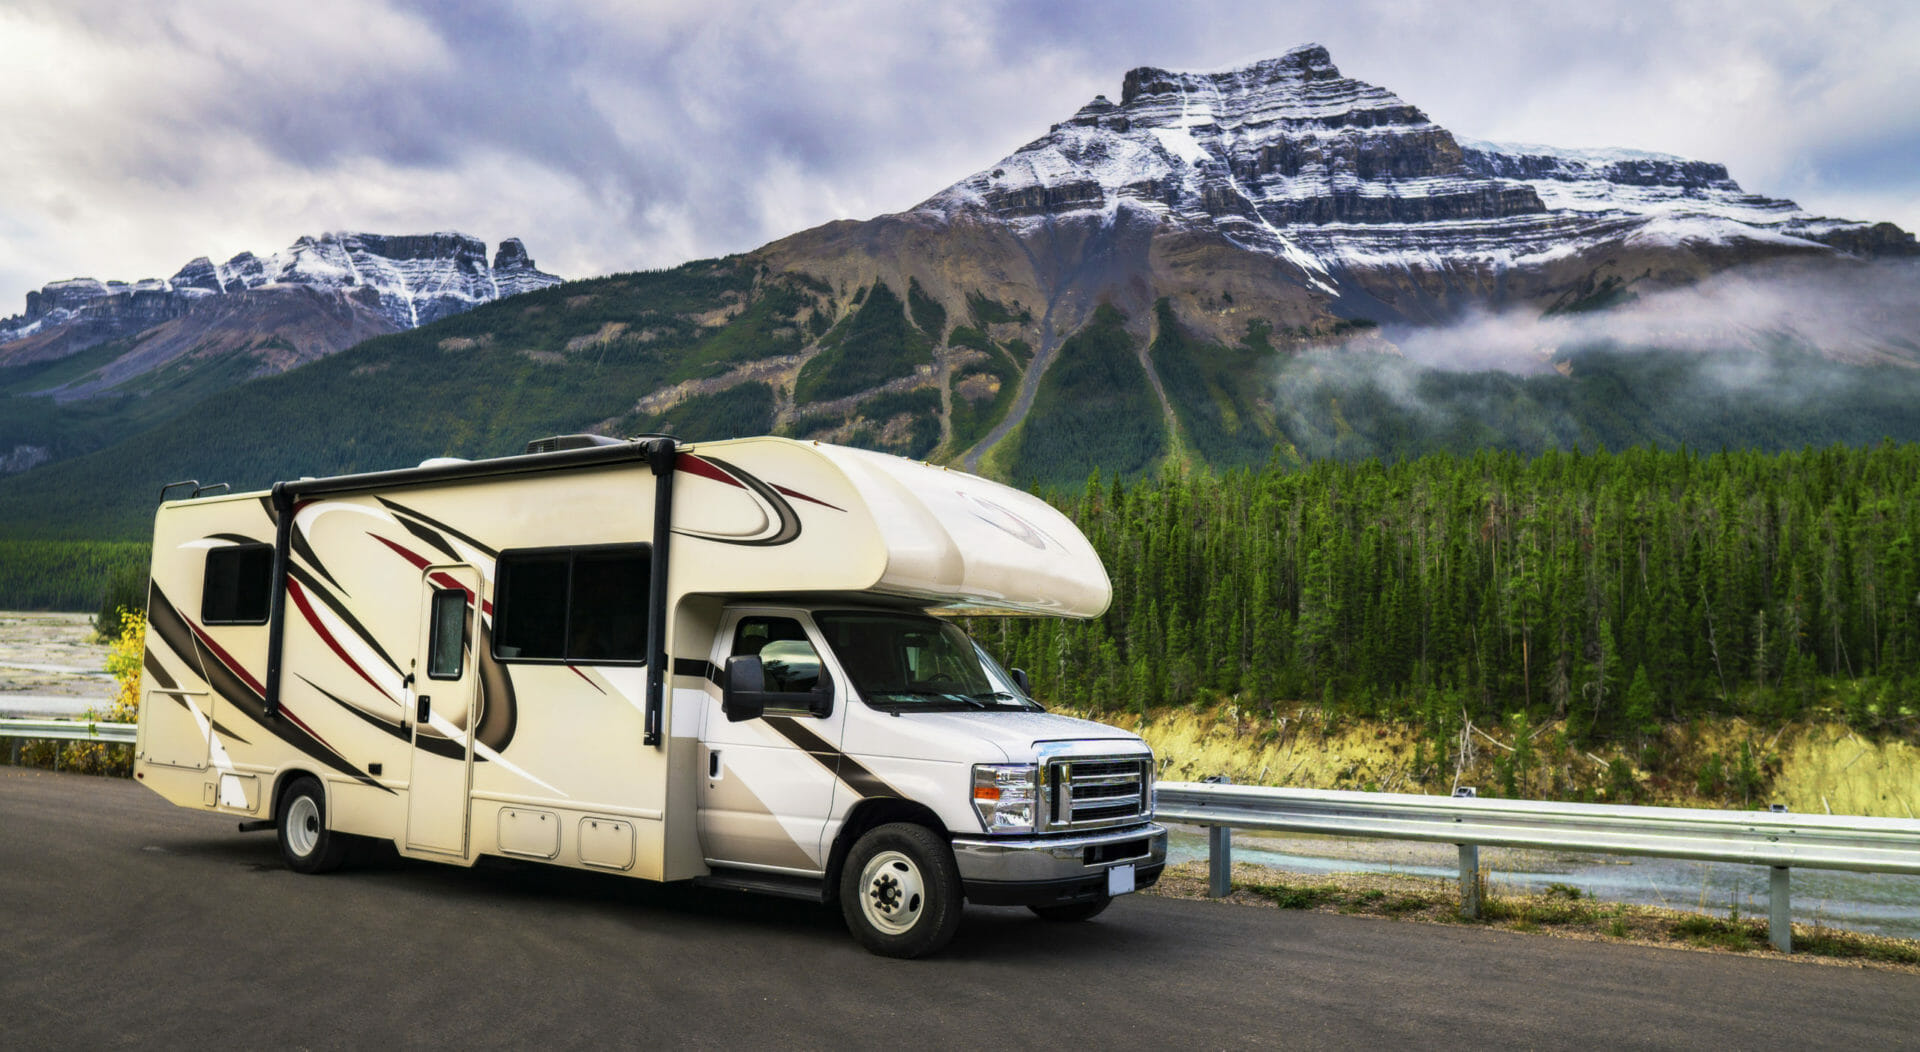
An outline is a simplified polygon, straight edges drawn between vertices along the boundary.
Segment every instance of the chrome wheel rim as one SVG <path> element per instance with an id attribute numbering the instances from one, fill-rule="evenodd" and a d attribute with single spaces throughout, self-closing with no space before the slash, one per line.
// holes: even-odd
<path id="1" fill-rule="evenodd" d="M 860 881 L 862 915 L 875 929 L 890 935 L 899 935 L 912 929 L 919 919 L 926 905 L 924 881 L 916 863 L 901 851 L 887 850 L 875 855 L 863 868 Z"/>
<path id="2" fill-rule="evenodd" d="M 288 810 L 286 824 L 288 845 L 295 855 L 304 857 L 312 853 L 318 842 L 321 829 L 319 807 L 313 798 L 304 794 L 295 798 Z"/>

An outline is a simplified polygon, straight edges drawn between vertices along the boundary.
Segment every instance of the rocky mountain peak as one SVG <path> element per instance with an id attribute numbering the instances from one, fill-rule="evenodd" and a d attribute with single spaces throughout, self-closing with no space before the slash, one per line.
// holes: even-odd
<path id="1" fill-rule="evenodd" d="M 1214 72 L 1184 73 L 1153 67 L 1139 67 L 1128 72 L 1123 79 L 1122 105 L 1130 105 L 1142 94 L 1161 94 L 1193 89 L 1203 83 L 1222 89 L 1243 92 L 1254 89 L 1293 84 L 1344 80 L 1324 46 L 1310 43 L 1293 48 L 1281 56 L 1260 60 L 1247 65 Z"/>
<path id="2" fill-rule="evenodd" d="M 500 243 L 493 259 L 492 267 L 494 278 L 502 296 L 509 295 L 544 287 L 553 283 L 552 276 L 539 271 L 520 238 L 508 238 Z"/>
<path id="3" fill-rule="evenodd" d="M 55 282 L 27 295 L 26 314 L 0 321 L 0 345 L 26 338 L 49 327 L 85 323 L 91 330 L 129 332 L 180 315 L 200 300 L 273 288 L 301 288 L 348 295 L 373 309 L 395 328 L 411 328 L 498 298 L 557 284 L 562 279 L 538 270 L 519 238 L 502 241 L 489 266 L 486 242 L 454 231 L 398 236 L 355 231 L 300 236 L 285 251 L 263 258 L 245 250 L 222 264 L 201 255 L 181 267 L 169 280 L 147 279 L 134 283 L 79 278 Z"/>
<path id="4" fill-rule="evenodd" d="M 1325 47 L 1308 43 L 1279 56 L 1228 70 L 1196 73 L 1141 66 L 1125 74 L 1117 105 L 1103 94 L 1011 156 L 926 201 L 914 213 L 942 220 L 968 214 L 1026 232 L 1084 218 L 1110 227 L 1124 210 L 1160 226 L 1221 236 L 1237 246 L 1286 260 L 1301 285 L 1337 296 L 1341 273 L 1385 267 L 1481 273 L 1561 259 L 1601 244 L 1628 240 L 1641 245 L 1764 245 L 1775 251 L 1911 252 L 1911 235 L 1861 223 L 1814 217 L 1789 201 L 1749 194 L 1718 164 L 1632 150 L 1577 150 L 1462 142 L 1392 91 L 1342 75 Z"/>
<path id="5" fill-rule="evenodd" d="M 494 256 L 493 265 L 495 270 L 530 268 L 534 263 L 528 254 L 522 241 L 517 237 L 507 239 L 501 242 Z"/>

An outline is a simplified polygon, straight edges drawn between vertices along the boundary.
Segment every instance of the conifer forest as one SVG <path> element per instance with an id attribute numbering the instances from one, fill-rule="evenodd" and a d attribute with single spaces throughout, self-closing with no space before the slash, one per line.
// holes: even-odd
<path id="1" fill-rule="evenodd" d="M 1395 463 L 1321 461 L 1299 469 L 1170 472 L 1130 485 L 1093 478 L 1084 492 L 1060 501 L 1100 550 L 1114 584 L 1113 607 L 1094 623 L 1003 619 L 973 626 L 1006 663 L 1031 669 L 1041 698 L 1096 712 L 1230 698 L 1259 707 L 1284 699 L 1318 699 L 1339 713 L 1417 721 L 1438 740 L 1467 720 L 1563 719 L 1570 739 L 1629 739 L 1695 715 L 1737 715 L 1776 724 L 1839 697 L 1839 714 L 1859 730 L 1912 731 L 1920 700 L 1920 445 L 1886 443 L 1785 453 L 1660 451 L 1437 454 Z"/>

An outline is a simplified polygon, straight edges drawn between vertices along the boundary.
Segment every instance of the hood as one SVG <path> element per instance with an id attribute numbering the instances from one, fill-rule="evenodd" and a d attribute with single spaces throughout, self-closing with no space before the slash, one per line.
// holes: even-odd
<path id="1" fill-rule="evenodd" d="M 968 737 L 983 743 L 976 762 L 1034 761 L 1036 745 L 1047 742 L 1098 740 L 1114 741 L 1116 752 L 1146 751 L 1146 744 L 1132 732 L 1087 720 L 1047 713 L 1004 711 L 953 712 L 903 713 L 897 719 L 890 716 L 862 722 L 878 734 L 862 735 L 868 748 L 858 749 L 849 741 L 849 751 L 905 757 L 954 756 L 957 741 Z"/>

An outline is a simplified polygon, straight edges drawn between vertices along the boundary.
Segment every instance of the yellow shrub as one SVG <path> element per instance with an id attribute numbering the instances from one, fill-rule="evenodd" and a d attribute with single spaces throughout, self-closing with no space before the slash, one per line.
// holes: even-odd
<path id="1" fill-rule="evenodd" d="M 105 666 L 118 682 L 118 692 L 104 714 L 90 708 L 86 718 L 99 722 L 130 724 L 138 721 L 146 621 L 144 614 L 123 610 L 120 633 L 113 642 Z M 131 747 L 114 746 L 99 742 L 64 743 L 61 754 L 61 766 L 75 771 L 130 776 L 132 764 Z"/>

